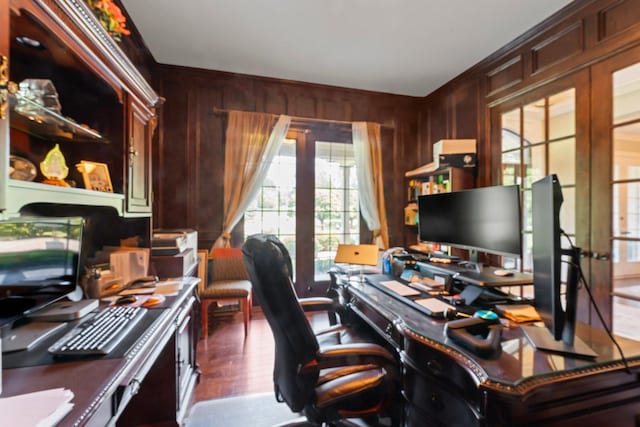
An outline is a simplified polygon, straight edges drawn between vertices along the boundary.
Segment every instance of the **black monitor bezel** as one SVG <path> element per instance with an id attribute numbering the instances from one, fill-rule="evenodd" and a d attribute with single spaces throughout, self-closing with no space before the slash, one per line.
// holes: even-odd
<path id="1" fill-rule="evenodd" d="M 492 254 L 512 258 L 522 258 L 522 214 L 520 185 L 512 185 L 483 187 L 429 195 L 422 195 L 417 197 L 418 207 L 418 234 L 420 241 L 440 244 L 467 250 Z M 517 224 L 508 234 L 512 240 L 508 249 L 504 247 L 500 248 L 487 244 L 486 245 L 472 244 L 461 239 L 453 239 L 441 238 L 433 239 L 434 235 L 427 232 L 428 228 L 424 227 L 426 211 L 429 205 L 440 202 L 451 204 L 456 199 L 462 200 L 467 196 L 471 195 L 489 200 L 498 193 L 507 194 L 512 200 L 514 208 L 509 211 L 512 224 Z M 465 209 L 461 212 L 469 217 L 473 214 L 470 209 Z M 496 209 L 496 206 L 490 206 L 489 209 Z M 451 220 L 450 216 L 442 220 Z"/>

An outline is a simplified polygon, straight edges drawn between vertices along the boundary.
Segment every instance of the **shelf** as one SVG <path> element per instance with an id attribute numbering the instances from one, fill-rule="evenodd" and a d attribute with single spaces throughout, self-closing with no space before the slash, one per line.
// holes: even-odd
<path id="1" fill-rule="evenodd" d="M 77 188 L 71 188 L 26 181 L 22 181 L 9 179 L 7 203 L 7 212 L 14 213 L 19 212 L 22 207 L 26 205 L 40 203 L 84 205 L 102 206 L 111 207 L 117 211 L 119 215 L 123 215 L 124 209 L 124 194 L 102 192 Z"/>
<path id="2" fill-rule="evenodd" d="M 81 125 L 66 117 L 65 117 L 54 111 L 44 107 L 35 102 L 16 93 L 10 96 L 10 107 L 11 111 L 10 122 L 10 126 L 17 130 L 36 137 L 49 140 L 55 142 L 80 142 L 109 143 L 109 141 L 96 131 Z M 27 115 L 14 110 L 19 101 L 28 105 L 33 110 Z"/>

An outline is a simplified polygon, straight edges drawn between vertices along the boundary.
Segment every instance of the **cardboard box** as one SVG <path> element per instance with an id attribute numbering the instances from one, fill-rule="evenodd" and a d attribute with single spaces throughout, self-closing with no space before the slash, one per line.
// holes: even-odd
<path id="1" fill-rule="evenodd" d="M 444 167 L 475 167 L 477 158 L 476 151 L 476 139 L 448 139 L 446 140 L 441 140 L 434 144 L 433 149 L 433 155 L 437 168 Z"/>

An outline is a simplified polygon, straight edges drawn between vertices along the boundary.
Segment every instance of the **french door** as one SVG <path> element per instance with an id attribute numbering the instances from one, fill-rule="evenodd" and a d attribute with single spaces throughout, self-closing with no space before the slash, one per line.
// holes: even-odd
<path id="1" fill-rule="evenodd" d="M 269 233 L 277 235 L 287 247 L 292 258 L 296 287 L 299 296 L 324 294 L 329 278 L 327 272 L 332 265 L 338 243 L 359 243 L 361 226 L 355 166 L 351 141 L 351 127 L 321 124 L 310 127 L 292 127 L 266 178 L 259 195 L 246 212 L 244 222 L 245 235 L 257 233 Z"/>
<path id="2" fill-rule="evenodd" d="M 612 322 L 614 333 L 640 340 L 640 332 L 637 327 L 637 320 L 640 315 L 640 48 L 634 48 L 595 65 L 592 72 L 593 96 L 592 139 L 594 143 L 594 166 L 592 176 L 594 203 L 601 207 L 594 210 L 592 233 L 593 277 L 595 282 L 602 284 L 598 289 L 598 297 L 609 302 L 604 310 L 608 321 Z"/>
<path id="3" fill-rule="evenodd" d="M 523 254 L 521 261 L 504 260 L 506 268 L 519 268 L 527 273 L 533 270 L 532 254 L 532 183 L 550 174 L 556 174 L 562 187 L 563 199 L 560 214 L 560 226 L 574 245 L 588 250 L 590 244 L 589 221 L 591 206 L 589 192 L 590 148 L 588 127 L 577 124 L 589 122 L 589 84 L 588 71 L 581 71 L 571 76 L 512 99 L 492 108 L 491 112 L 492 128 L 492 140 L 501 142 L 492 146 L 493 170 L 500 172 L 493 180 L 502 185 L 519 184 L 522 192 Z M 582 320 L 588 320 L 588 302 L 582 297 L 579 304 L 584 310 Z M 569 247 L 569 240 L 562 238 L 562 247 Z M 583 269 L 589 269 L 589 260 L 584 260 Z M 525 289 L 526 296 L 532 296 L 532 289 Z M 566 268 L 563 267 L 562 277 L 566 279 Z"/>

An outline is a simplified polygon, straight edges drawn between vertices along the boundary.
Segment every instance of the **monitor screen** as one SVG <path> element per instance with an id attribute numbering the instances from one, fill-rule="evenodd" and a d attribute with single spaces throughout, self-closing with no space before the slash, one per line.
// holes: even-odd
<path id="1" fill-rule="evenodd" d="M 6 319 L 31 312 L 63 297 L 75 290 L 78 278 L 80 252 L 84 220 L 79 217 L 50 218 L 46 217 L 19 217 L 0 221 L 0 319 Z"/>
<path id="2" fill-rule="evenodd" d="M 518 184 L 508 186 L 496 186 L 422 196 L 418 196 L 418 213 L 419 237 L 421 241 L 435 243 L 511 257 L 520 257 L 522 252 L 520 190 Z"/>

